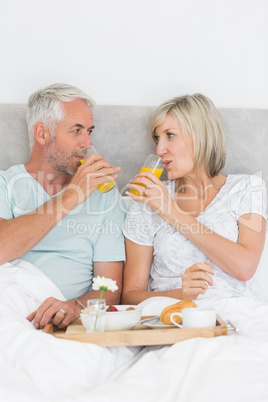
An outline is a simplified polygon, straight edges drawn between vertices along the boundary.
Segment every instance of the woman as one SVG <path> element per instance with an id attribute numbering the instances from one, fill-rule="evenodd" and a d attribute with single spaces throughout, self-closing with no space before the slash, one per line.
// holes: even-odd
<path id="1" fill-rule="evenodd" d="M 157 153 L 161 158 L 169 180 L 162 182 L 151 173 L 141 173 L 129 182 L 129 188 L 142 194 L 127 193 L 134 201 L 128 213 L 124 227 L 124 232 L 126 239 L 126 258 L 122 302 L 126 304 L 137 304 L 150 296 L 167 296 L 179 299 L 189 298 L 193 299 L 215 295 L 224 297 L 245 295 L 258 296 L 254 276 L 259 262 L 265 241 L 266 225 L 266 187 L 261 177 L 250 175 L 231 175 L 225 176 L 220 173 L 225 163 L 225 137 L 222 123 L 216 108 L 208 98 L 200 94 L 172 99 L 159 106 L 152 117 L 151 134 L 157 146 Z"/>

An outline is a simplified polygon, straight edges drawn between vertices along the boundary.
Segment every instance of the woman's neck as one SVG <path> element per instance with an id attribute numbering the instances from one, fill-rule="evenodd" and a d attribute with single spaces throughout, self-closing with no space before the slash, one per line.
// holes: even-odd
<path id="1" fill-rule="evenodd" d="M 206 208 L 216 196 L 226 181 L 226 177 L 220 174 L 210 179 L 207 175 L 200 176 L 195 176 L 187 177 L 176 179 L 175 186 L 175 199 L 180 208 L 185 212 L 190 213 L 194 216 L 197 216 L 206 209 Z"/>

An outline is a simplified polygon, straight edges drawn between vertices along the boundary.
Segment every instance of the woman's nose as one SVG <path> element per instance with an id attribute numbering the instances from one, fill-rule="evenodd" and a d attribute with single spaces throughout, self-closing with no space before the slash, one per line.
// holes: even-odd
<path id="1" fill-rule="evenodd" d="M 159 141 L 157 145 L 156 154 L 161 157 L 165 154 L 167 153 L 166 147 L 165 146 L 163 142 Z"/>

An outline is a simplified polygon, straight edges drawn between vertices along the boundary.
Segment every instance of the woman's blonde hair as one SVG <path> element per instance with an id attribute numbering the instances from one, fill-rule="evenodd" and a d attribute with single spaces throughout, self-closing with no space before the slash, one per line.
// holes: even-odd
<path id="1" fill-rule="evenodd" d="M 224 167 L 226 159 L 226 154 L 225 135 L 223 125 L 217 109 L 210 99 L 203 95 L 198 93 L 193 95 L 187 95 L 174 98 L 163 103 L 154 112 L 151 124 L 151 135 L 155 141 L 155 130 L 165 119 L 168 113 L 179 121 L 183 134 L 192 136 L 194 147 L 194 155 L 195 169 L 204 168 L 209 177 L 215 177 Z"/>

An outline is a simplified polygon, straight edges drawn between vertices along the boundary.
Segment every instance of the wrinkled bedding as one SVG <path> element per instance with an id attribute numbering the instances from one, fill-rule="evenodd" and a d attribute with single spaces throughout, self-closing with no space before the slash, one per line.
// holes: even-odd
<path id="1" fill-rule="evenodd" d="M 268 401 L 268 303 L 260 302 L 245 297 L 224 299 L 215 298 L 198 302 L 202 306 L 213 306 L 224 320 L 231 319 L 239 328 L 239 332 L 230 331 L 229 335 L 212 338 L 195 338 L 179 342 L 171 346 L 157 347 L 128 347 L 105 348 L 90 344 L 58 339 L 35 328 L 25 317 L 39 305 L 46 297 L 53 296 L 63 300 L 62 294 L 47 277 L 31 264 L 18 260 L 0 266 L 0 388 L 1 402 L 57 402 L 90 401 L 97 402 L 144 401 L 191 402 L 230 401 L 237 402 Z M 176 299 L 155 297 L 143 302 L 143 315 L 157 314 L 166 306 L 174 303 Z"/>

